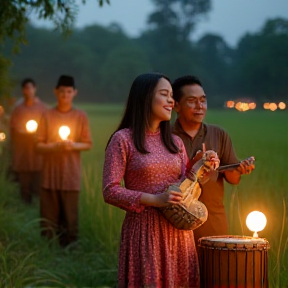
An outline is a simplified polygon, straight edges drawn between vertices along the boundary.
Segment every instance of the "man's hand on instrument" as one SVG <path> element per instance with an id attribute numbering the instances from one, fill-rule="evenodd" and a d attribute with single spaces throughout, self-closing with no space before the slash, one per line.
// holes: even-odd
<path id="1" fill-rule="evenodd" d="M 216 181 L 217 181 L 218 175 L 219 173 L 215 170 L 208 170 L 210 171 L 206 171 L 198 178 L 198 182 L 202 185 L 203 185 L 209 181 L 209 180 Z"/>
<path id="2" fill-rule="evenodd" d="M 240 162 L 240 166 L 237 169 L 237 170 L 240 174 L 241 175 L 245 174 L 249 174 L 255 169 L 255 165 L 254 163 L 255 159 L 254 157 L 250 157 L 250 158 L 244 160 Z"/>

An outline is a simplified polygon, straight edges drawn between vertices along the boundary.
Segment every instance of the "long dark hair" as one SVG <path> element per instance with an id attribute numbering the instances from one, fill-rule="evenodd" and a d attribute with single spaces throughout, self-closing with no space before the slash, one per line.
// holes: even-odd
<path id="1" fill-rule="evenodd" d="M 145 138 L 145 131 L 149 126 L 149 121 L 152 111 L 152 100 L 154 96 L 154 92 L 159 80 L 163 78 L 171 83 L 170 79 L 164 75 L 159 73 L 147 73 L 138 76 L 133 82 L 130 91 L 125 111 L 122 119 L 118 127 L 111 137 L 118 131 L 125 128 L 130 128 L 132 131 L 134 144 L 137 150 L 141 153 L 146 154 L 150 152 L 144 148 Z M 169 121 L 162 121 L 160 124 L 160 129 L 162 141 L 166 148 L 172 153 L 178 153 L 179 149 L 173 140 L 171 129 Z M 110 138 L 107 145 L 109 144 L 111 138 Z"/>

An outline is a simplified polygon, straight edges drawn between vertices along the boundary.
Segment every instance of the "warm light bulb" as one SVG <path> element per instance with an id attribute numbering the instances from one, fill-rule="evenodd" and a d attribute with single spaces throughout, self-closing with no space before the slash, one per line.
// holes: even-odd
<path id="1" fill-rule="evenodd" d="M 270 103 L 269 108 L 270 110 L 274 112 L 276 110 L 277 110 L 278 107 L 276 103 Z"/>
<path id="2" fill-rule="evenodd" d="M 286 104 L 284 102 L 280 102 L 278 105 L 278 108 L 282 110 L 286 109 Z"/>
<path id="3" fill-rule="evenodd" d="M 6 138 L 6 136 L 4 132 L 1 132 L 0 135 L 0 141 L 4 141 Z"/>
<path id="4" fill-rule="evenodd" d="M 261 231 L 265 228 L 267 221 L 266 217 L 265 216 L 262 212 L 256 211 L 250 212 L 246 219 L 246 224 L 249 229 L 250 230 L 254 232 L 255 232 L 253 236 L 254 237 L 258 237 L 258 236 L 257 232 Z"/>
<path id="5" fill-rule="evenodd" d="M 67 140 L 67 139 L 70 134 L 70 128 L 67 126 L 61 126 L 59 129 L 59 134 L 62 140 Z"/>
<path id="6" fill-rule="evenodd" d="M 26 123 L 26 127 L 27 131 L 31 133 L 36 132 L 36 131 L 38 127 L 38 125 L 36 121 L 35 120 L 31 120 Z"/>

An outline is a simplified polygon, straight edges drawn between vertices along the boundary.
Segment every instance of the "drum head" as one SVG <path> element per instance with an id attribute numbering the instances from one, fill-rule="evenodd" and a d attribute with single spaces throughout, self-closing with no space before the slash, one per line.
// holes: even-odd
<path id="1" fill-rule="evenodd" d="M 257 238 L 245 236 L 223 235 L 225 236 L 216 236 L 206 237 L 200 238 L 198 243 L 200 247 L 204 247 L 214 249 L 230 249 L 235 250 L 233 249 L 242 250 L 240 249 L 249 250 L 260 250 L 264 249 L 265 250 L 270 248 L 269 243 L 265 238 Z"/>

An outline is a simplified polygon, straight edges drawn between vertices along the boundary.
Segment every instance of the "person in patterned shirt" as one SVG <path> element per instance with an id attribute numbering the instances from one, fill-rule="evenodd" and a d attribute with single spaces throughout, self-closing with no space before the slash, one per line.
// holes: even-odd
<path id="1" fill-rule="evenodd" d="M 66 246 L 77 240 L 78 230 L 78 209 L 79 195 L 81 180 L 81 160 L 80 155 L 81 151 L 87 150 L 91 149 L 92 145 L 88 119 L 84 112 L 72 106 L 72 102 L 77 93 L 74 83 L 74 79 L 70 76 L 62 75 L 59 79 L 55 91 L 57 99 L 57 106 L 45 112 L 41 120 L 37 135 L 37 150 L 43 154 L 42 187 L 40 198 L 40 210 L 41 218 L 46 219 L 41 222 L 42 229 L 41 235 L 50 239 L 58 235 L 60 246 Z M 60 126 L 68 126 L 70 133 L 67 140 L 61 140 L 59 133 Z"/>
<path id="2" fill-rule="evenodd" d="M 28 121 L 33 120 L 39 123 L 43 113 L 47 110 L 47 106 L 37 97 L 35 96 L 36 92 L 36 85 L 34 79 L 27 78 L 22 81 L 23 102 L 15 107 L 11 115 L 10 122 L 10 130 L 12 150 L 12 169 L 16 174 L 19 181 L 22 200 L 26 203 L 31 203 L 33 194 L 39 195 L 40 187 L 40 173 L 42 166 L 42 156 L 36 153 L 35 148 L 35 131 L 29 132 L 26 127 Z"/>
<path id="3" fill-rule="evenodd" d="M 182 199 L 181 192 L 171 191 L 167 188 L 172 184 L 181 182 L 185 176 L 187 157 L 183 142 L 178 136 L 172 135 L 169 122 L 174 104 L 170 81 L 165 75 L 154 73 L 139 75 L 134 81 L 131 88 L 124 116 L 118 128 L 111 137 L 106 149 L 103 176 L 103 195 L 106 202 L 127 211 L 122 227 L 119 257 L 118 288 L 155 287 L 181 287 L 198 288 L 200 284 L 198 262 L 194 240 L 193 231 L 178 230 L 166 219 L 158 208 L 177 203 Z M 125 186 L 121 185 L 122 179 L 124 179 Z"/>

